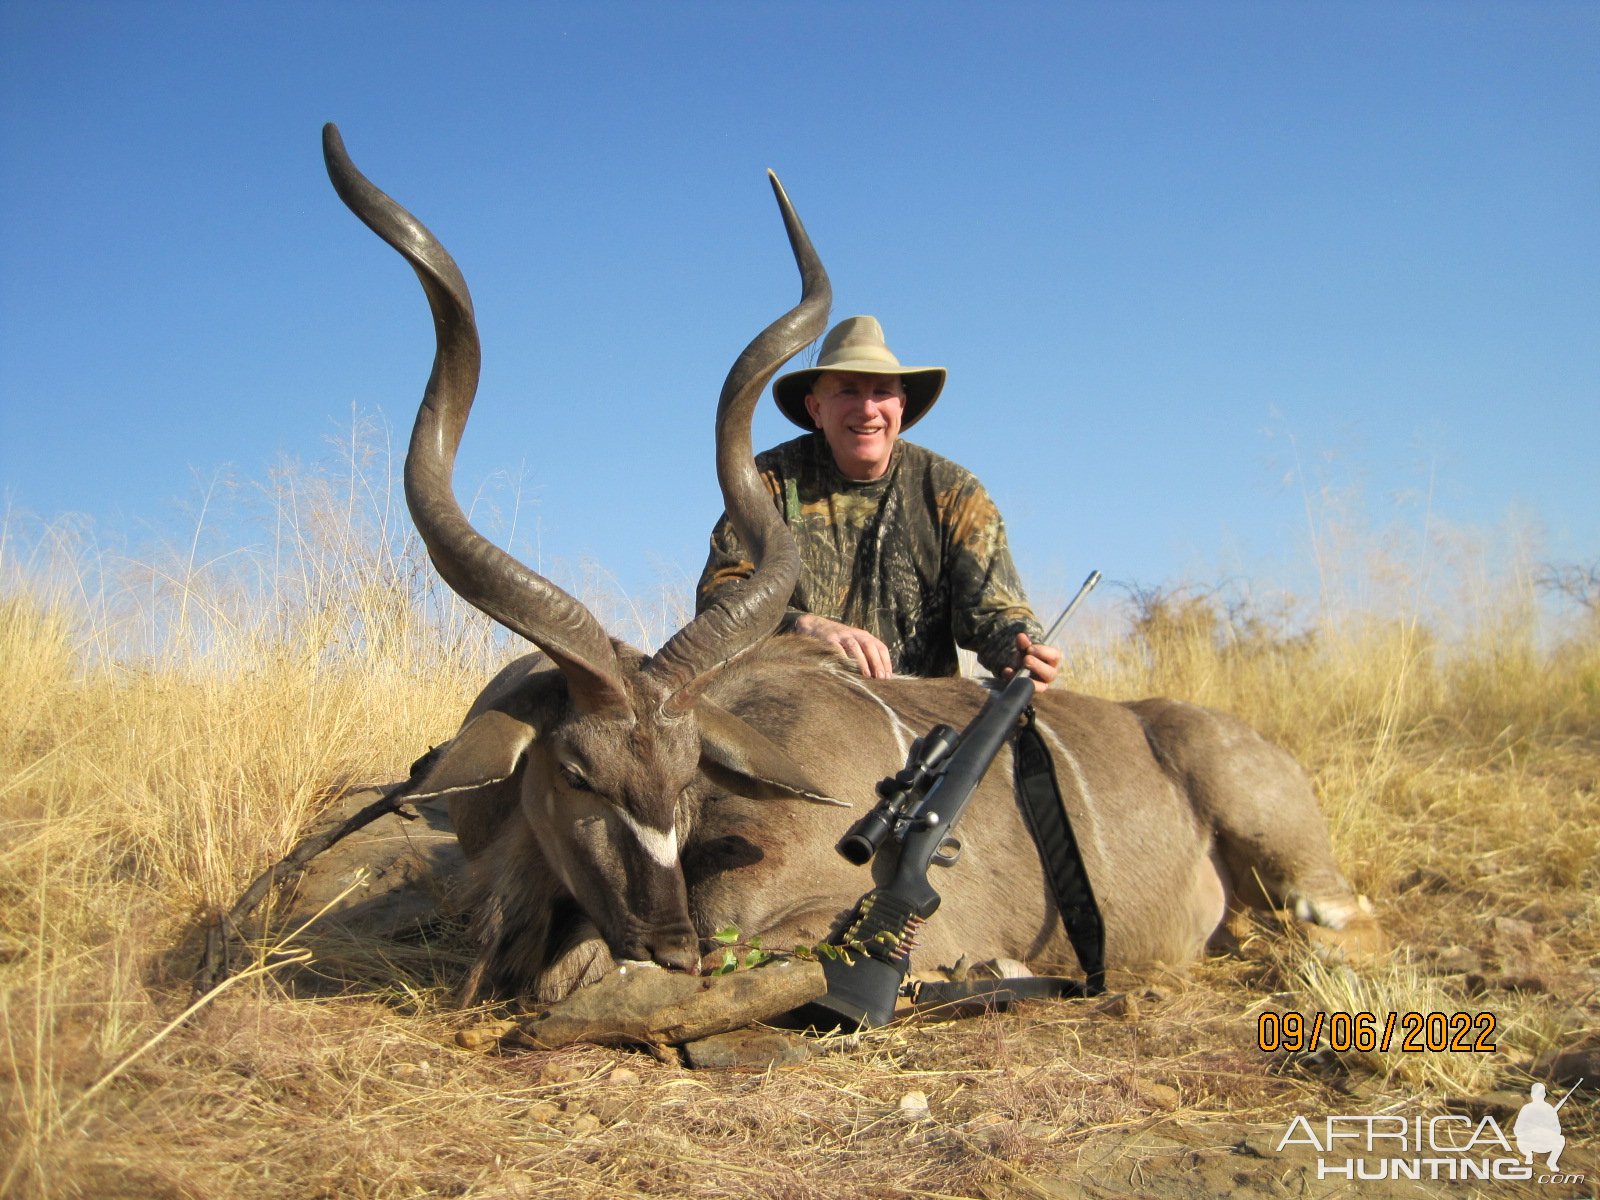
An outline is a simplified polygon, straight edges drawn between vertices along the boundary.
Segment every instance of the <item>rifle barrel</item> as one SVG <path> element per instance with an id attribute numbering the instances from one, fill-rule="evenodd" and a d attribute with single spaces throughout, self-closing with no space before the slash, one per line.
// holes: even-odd
<path id="1" fill-rule="evenodd" d="M 1053 645 L 1058 633 L 1085 597 L 1101 580 L 1102 576 L 1100 570 L 1093 570 L 1086 578 L 1071 601 L 1067 604 L 1046 632 L 1041 640 L 1045 645 Z M 1017 673 L 1022 676 L 1031 678 L 1031 671 L 1025 668 Z"/>
<path id="2" fill-rule="evenodd" d="M 1553 1106 L 1554 1110 L 1559 1110 L 1577 1089 L 1584 1080 L 1581 1077 L 1558 1102 Z"/>

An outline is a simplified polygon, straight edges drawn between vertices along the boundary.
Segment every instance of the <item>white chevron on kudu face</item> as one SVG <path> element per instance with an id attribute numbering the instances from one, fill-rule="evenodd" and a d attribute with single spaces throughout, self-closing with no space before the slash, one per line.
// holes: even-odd
<path id="1" fill-rule="evenodd" d="M 640 846 L 653 862 L 665 868 L 675 868 L 679 861 L 679 847 L 676 829 L 659 830 L 643 824 L 626 811 L 618 810 L 617 816 L 632 834 Z"/>

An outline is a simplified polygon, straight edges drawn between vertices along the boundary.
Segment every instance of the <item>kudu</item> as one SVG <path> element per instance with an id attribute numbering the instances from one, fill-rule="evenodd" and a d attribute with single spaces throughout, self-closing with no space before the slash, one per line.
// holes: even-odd
<path id="1" fill-rule="evenodd" d="M 462 993 L 467 1001 L 485 991 L 554 1000 L 630 958 L 693 971 L 710 934 L 731 925 L 775 948 L 817 943 L 837 931 L 872 880 L 833 851 L 851 816 L 832 803 L 870 802 L 875 782 L 903 765 L 912 738 L 938 722 L 963 727 L 987 694 L 977 682 L 954 679 L 864 679 L 832 651 L 799 636 L 773 636 L 800 569 L 794 545 L 754 467 L 750 436 L 752 410 L 779 367 L 822 332 L 831 296 L 826 273 L 780 185 L 771 179 L 802 280 L 802 300 L 750 342 L 727 376 L 716 414 L 716 467 L 727 511 L 758 569 L 732 599 L 706 610 L 650 657 L 608 636 L 583 604 L 481 537 L 453 499 L 451 468 L 478 382 L 479 346 L 469 293 L 455 262 L 423 225 L 354 169 L 332 125 L 324 129 L 325 161 L 344 203 L 415 267 L 434 315 L 437 354 L 406 457 L 405 488 L 413 518 L 443 579 L 466 600 L 543 651 L 511 662 L 481 692 L 457 734 L 426 766 L 415 797 L 446 795 L 468 866 L 480 955 Z M 1303 918 L 1335 927 L 1372 924 L 1335 864 L 1326 828 L 1305 775 L 1288 755 L 1230 716 L 1164 698 L 1121 704 L 1053 689 L 1036 706 L 1105 924 L 1107 963 L 1114 968 L 1191 959 L 1219 927 L 1229 900 L 1291 906 Z M 961 863 L 939 884 L 945 906 L 925 930 L 919 963 L 952 963 L 962 954 L 1070 964 L 1072 955 L 1010 785 L 1011 763 L 1003 752 L 963 819 Z"/>

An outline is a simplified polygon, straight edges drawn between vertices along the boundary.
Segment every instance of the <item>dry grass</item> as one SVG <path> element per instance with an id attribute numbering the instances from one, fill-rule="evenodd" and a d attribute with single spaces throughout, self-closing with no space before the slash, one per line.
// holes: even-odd
<path id="1" fill-rule="evenodd" d="M 1289 747 L 1314 772 L 1346 868 L 1402 944 L 1391 962 L 1351 970 L 1287 936 L 1253 931 L 1237 953 L 1169 979 L 1124 980 L 1132 1000 L 1111 1010 L 1066 1002 L 957 1023 L 922 1022 L 871 1033 L 801 1067 L 767 1073 L 700 1074 L 601 1048 L 493 1059 L 456 1050 L 448 990 L 460 971 L 461 945 L 319 946 L 316 965 L 272 955 L 190 1013 L 185 942 L 199 915 L 228 900 L 344 788 L 398 777 L 421 750 L 443 739 L 508 646 L 428 584 L 421 554 L 396 525 L 388 483 L 356 449 L 333 477 L 286 472 L 267 488 L 260 551 L 204 560 L 202 540 L 165 560 L 119 561 L 58 529 L 0 539 L 0 1193 L 21 1196 L 919 1196 L 1210 1195 L 1262 1176 L 1258 1144 L 1295 1114 L 1438 1105 L 1521 1083 L 1538 1055 L 1596 1031 L 1600 1002 L 1600 629 L 1591 621 L 1544 645 L 1530 595 L 1505 584 L 1467 625 L 1442 636 L 1421 610 L 1383 621 L 1326 616 L 1297 624 L 1174 590 L 1142 596 L 1128 635 L 1077 653 L 1077 687 L 1112 696 L 1172 693 L 1237 711 Z M 1304 1061 L 1256 1049 L 1256 1015 L 1267 1009 L 1492 1010 L 1500 1048 L 1493 1055 L 1387 1053 Z M 628 636 L 651 643 L 676 615 L 669 602 L 642 614 L 615 600 L 600 607 Z M 1571 1107 L 1573 1144 L 1596 1141 L 1592 1106 Z M 909 1091 L 927 1095 L 926 1118 L 899 1108 Z M 1434 968 L 1440 950 L 1464 970 Z"/>

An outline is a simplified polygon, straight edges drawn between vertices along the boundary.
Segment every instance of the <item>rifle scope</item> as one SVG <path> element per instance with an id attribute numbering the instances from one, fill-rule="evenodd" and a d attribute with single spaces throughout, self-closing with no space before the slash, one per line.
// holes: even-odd
<path id="1" fill-rule="evenodd" d="M 905 767 L 895 775 L 881 780 L 876 787 L 880 799 L 877 805 L 850 828 L 836 846 L 837 851 L 848 861 L 857 866 L 866 865 L 890 837 L 901 833 L 908 818 L 907 809 L 915 798 L 924 795 L 959 741 L 959 735 L 951 726 L 940 724 L 914 742 Z"/>

